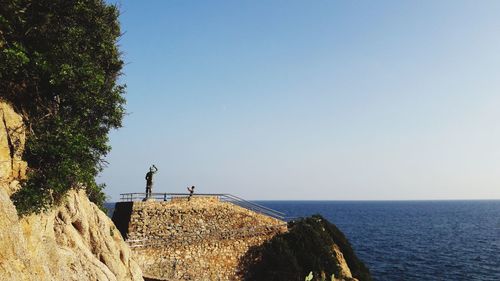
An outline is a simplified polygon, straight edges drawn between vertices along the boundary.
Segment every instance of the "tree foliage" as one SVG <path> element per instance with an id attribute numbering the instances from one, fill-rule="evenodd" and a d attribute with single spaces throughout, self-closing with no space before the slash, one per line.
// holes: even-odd
<path id="1" fill-rule="evenodd" d="M 336 244 L 342 253 L 353 276 L 361 281 L 372 281 L 371 276 L 367 267 L 356 256 L 350 244 L 342 232 L 335 226 L 319 215 L 314 216 L 290 222 L 288 226 L 289 231 L 276 236 L 261 246 L 251 249 L 242 260 L 247 264 L 241 266 L 248 268 L 245 272 L 244 280 L 295 281 L 302 281 L 312 271 L 315 280 L 325 280 L 321 276 L 330 278 L 333 274 L 339 278 L 340 267 L 331 245 Z"/>
<path id="2" fill-rule="evenodd" d="M 1 98 L 10 102 L 23 117 L 28 129 L 28 138 L 24 157 L 29 166 L 28 180 L 23 183 L 20 191 L 13 195 L 13 199 L 20 213 L 37 212 L 61 200 L 66 191 L 72 188 L 85 187 L 90 198 L 98 203 L 104 201 L 103 186 L 95 184 L 95 177 L 102 170 L 104 163 L 103 158 L 110 149 L 107 136 L 110 129 L 120 127 L 124 111 L 124 86 L 117 82 L 123 65 L 117 43 L 120 33 L 117 7 L 100 0 L 0 0 L 0 90 Z"/>

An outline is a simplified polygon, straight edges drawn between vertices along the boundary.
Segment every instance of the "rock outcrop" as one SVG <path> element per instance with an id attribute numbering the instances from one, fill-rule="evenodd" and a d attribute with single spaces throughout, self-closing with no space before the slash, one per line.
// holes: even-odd
<path id="1" fill-rule="evenodd" d="M 24 125 L 21 116 L 16 113 L 10 105 L 0 100 L 0 183 L 8 184 L 7 194 L 10 195 L 17 189 L 18 181 L 26 177 L 26 162 L 22 160 L 22 156 L 24 149 L 26 137 Z"/>
<path id="2" fill-rule="evenodd" d="M 362 261 L 357 258 L 349 242 L 341 231 L 334 225 L 319 215 L 315 215 L 311 217 L 299 219 L 289 223 L 288 232 L 277 235 L 259 247 L 254 248 L 243 258 L 248 264 L 244 280 L 249 281 L 272 280 L 304 280 L 304 276 L 309 276 L 314 281 L 326 280 L 345 281 L 372 281 L 369 270 Z"/>
<path id="3" fill-rule="evenodd" d="M 9 105 L 0 100 L 0 280 L 7 281 L 57 281 L 80 280 L 118 281 L 127 280 L 134 281 L 143 280 L 141 270 L 131 256 L 131 251 L 110 219 L 95 205 L 88 200 L 84 190 L 71 190 L 61 205 L 45 213 L 19 218 L 10 196 L 18 187 L 18 181 L 24 179 L 26 172 L 26 164 L 21 158 L 24 149 L 25 133 L 21 117 L 15 113 Z"/>

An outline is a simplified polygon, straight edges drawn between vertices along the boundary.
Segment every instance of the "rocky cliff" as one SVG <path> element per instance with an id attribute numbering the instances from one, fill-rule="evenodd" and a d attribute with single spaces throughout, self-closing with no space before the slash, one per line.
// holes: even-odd
<path id="1" fill-rule="evenodd" d="M 349 242 L 342 232 L 334 225 L 319 215 L 314 216 L 295 220 L 288 225 L 288 232 L 277 235 L 265 243 L 248 251 L 243 259 L 247 261 L 248 266 L 243 279 L 248 281 L 275 280 L 302 281 L 306 275 L 313 281 L 327 280 L 344 281 L 372 281 L 369 270 L 362 261 L 357 258 Z"/>
<path id="2" fill-rule="evenodd" d="M 5 190 L 9 196 L 16 190 L 20 179 L 24 179 L 26 175 L 26 162 L 22 160 L 22 156 L 26 139 L 25 130 L 21 116 L 14 111 L 11 106 L 5 103 L 0 100 L 0 183 L 6 186 Z"/>
<path id="3" fill-rule="evenodd" d="M 18 187 L 18 182 L 26 176 L 26 164 L 21 158 L 24 149 L 25 133 L 21 117 L 7 104 L 0 100 L 0 280 L 11 281 L 31 280 L 36 281 L 51 280 L 100 280 L 104 281 L 143 280 L 141 270 L 131 256 L 131 251 L 110 219 L 95 205 L 88 200 L 84 190 L 74 190 L 69 193 L 61 205 L 45 213 L 19 218 L 10 197 Z"/>

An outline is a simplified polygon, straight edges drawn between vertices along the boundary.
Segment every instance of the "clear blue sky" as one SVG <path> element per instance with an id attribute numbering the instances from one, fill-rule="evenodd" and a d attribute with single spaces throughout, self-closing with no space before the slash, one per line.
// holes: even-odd
<path id="1" fill-rule="evenodd" d="M 112 151 L 107 158 L 109 165 L 98 180 L 109 185 L 106 191 L 113 201 L 123 192 L 144 192 L 144 176 L 152 162 L 159 168 L 154 187 L 154 192 L 184 192 L 187 185 L 196 185 L 199 193 L 227 192 L 250 199 L 390 200 L 397 199 L 499 199 L 500 192 L 500 1 L 249 1 L 179 1 L 119 1 L 123 36 L 120 42 L 126 64 L 122 81 L 127 84 L 127 115 L 123 128 L 111 134 Z"/>

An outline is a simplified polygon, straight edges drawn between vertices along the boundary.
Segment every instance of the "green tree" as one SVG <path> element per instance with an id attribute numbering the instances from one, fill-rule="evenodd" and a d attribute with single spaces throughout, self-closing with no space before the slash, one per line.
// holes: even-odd
<path id="1" fill-rule="evenodd" d="M 124 112 L 124 86 L 117 82 L 123 65 L 117 41 L 120 36 L 117 7 L 100 0 L 0 0 L 0 98 L 10 102 L 23 117 L 28 129 L 28 138 L 24 157 L 29 165 L 28 180 L 22 183 L 22 188 L 12 197 L 20 214 L 38 212 L 60 201 L 68 189 L 85 187 L 89 198 L 100 205 L 104 200 L 103 185 L 96 185 L 95 178 L 105 164 L 103 157 L 109 152 L 108 133 L 111 129 L 120 127 Z"/>

